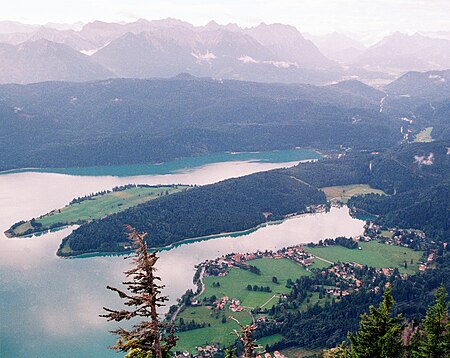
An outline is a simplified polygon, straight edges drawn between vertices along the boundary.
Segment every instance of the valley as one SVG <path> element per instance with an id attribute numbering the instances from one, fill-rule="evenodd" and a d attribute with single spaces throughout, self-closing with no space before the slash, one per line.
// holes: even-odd
<path id="1" fill-rule="evenodd" d="M 273 307 L 283 303 L 291 291 L 293 284 L 302 277 L 315 277 L 325 270 L 335 275 L 335 281 L 313 287 L 311 291 L 305 292 L 301 302 L 293 311 L 305 311 L 316 305 L 323 307 L 361 289 L 362 282 L 359 275 L 356 271 L 366 266 L 377 269 L 388 276 L 393 274 L 393 270 L 399 270 L 403 274 L 414 275 L 419 269 L 419 263 L 423 258 L 423 252 L 404 247 L 385 244 L 375 240 L 365 242 L 358 242 L 358 248 L 352 249 L 337 245 L 317 244 L 309 244 L 302 246 L 284 248 L 275 252 L 236 253 L 223 256 L 214 260 L 209 260 L 197 266 L 197 272 L 194 278 L 198 286 L 197 293 L 188 292 L 182 297 L 175 317 L 173 307 L 169 312 L 170 319 L 174 320 L 178 330 L 177 334 L 180 340 L 176 347 L 180 352 L 187 351 L 192 354 L 226 347 L 230 340 L 228 333 L 239 327 L 230 317 L 236 318 L 243 324 L 258 322 L 263 324 L 269 320 L 274 311 Z M 274 346 L 285 338 L 279 333 L 258 338 L 257 343 L 263 344 L 262 351 L 267 345 Z M 409 267 L 405 270 L 405 262 L 410 263 Z"/>
<path id="2" fill-rule="evenodd" d="M 266 1 L 260 4 L 240 2 L 139 4 L 101 4 L 95 0 L 87 3 L 6 5 L 0 6 L 0 99 L 0 357 L 97 358 L 118 357 L 241 358 L 417 358 L 450 356 L 449 302 L 445 293 L 450 291 L 450 37 L 448 17 L 450 5 L 439 2 L 420 7 L 413 1 L 380 6 L 375 3 Z"/>

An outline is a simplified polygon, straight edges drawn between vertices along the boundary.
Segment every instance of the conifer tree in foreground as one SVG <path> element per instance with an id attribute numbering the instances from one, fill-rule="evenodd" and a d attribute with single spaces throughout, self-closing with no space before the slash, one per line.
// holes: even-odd
<path id="1" fill-rule="evenodd" d="M 169 299 L 161 294 L 161 290 L 165 287 L 156 283 L 161 279 L 154 274 L 156 270 L 155 265 L 158 259 L 157 252 L 149 253 L 145 238 L 147 234 L 138 232 L 127 224 L 128 237 L 136 247 L 136 253 L 133 260 L 134 267 L 124 273 L 130 280 L 122 283 L 127 286 L 127 293 L 111 286 L 107 286 L 108 289 L 117 292 L 120 297 L 126 300 L 125 305 L 133 308 L 129 310 L 114 310 L 103 307 L 109 313 L 101 316 L 110 321 L 122 321 L 142 317 L 147 319 L 133 326 L 131 330 L 120 328 L 112 332 L 120 336 L 116 345 L 111 348 L 127 353 L 126 358 L 161 358 L 170 356 L 169 350 L 174 347 L 177 339 L 174 335 L 173 325 L 169 330 L 169 325 L 160 322 L 157 311 L 158 307 L 164 306 L 164 302 Z"/>
<path id="2" fill-rule="evenodd" d="M 377 357 L 394 358 L 398 357 L 413 358 L 450 358 L 450 337 L 449 304 L 445 288 L 442 284 L 435 293 L 435 303 L 429 307 L 426 315 L 420 325 L 416 323 L 410 323 L 409 327 L 402 324 L 401 315 L 391 318 L 390 313 L 394 302 L 389 288 L 385 292 L 383 301 L 379 308 L 370 307 L 370 314 L 362 314 L 360 324 L 360 329 L 355 336 L 349 335 L 350 348 L 345 343 L 333 349 L 326 351 L 324 357 L 329 358 L 362 358 Z M 401 340 L 403 335 L 403 345 Z"/>
<path id="3" fill-rule="evenodd" d="M 391 293 L 391 289 L 389 285 L 385 290 L 382 302 L 378 308 L 370 305 L 369 314 L 363 314 L 361 318 L 359 331 L 354 335 L 350 335 L 349 338 L 351 345 L 352 355 L 356 357 L 367 358 L 377 357 L 382 358 L 390 358 L 401 357 L 403 349 L 402 344 L 402 333 L 404 326 L 402 323 L 403 320 L 401 316 L 391 317 L 391 312 L 394 304 L 394 300 Z"/>
<path id="4" fill-rule="evenodd" d="M 229 346 L 225 349 L 224 354 L 224 358 L 235 358 L 237 357 L 236 352 L 236 348 L 231 348 L 230 344 L 227 345 Z"/>
<path id="5" fill-rule="evenodd" d="M 449 310 L 449 304 L 446 291 L 442 284 L 437 290 L 435 294 L 435 303 L 429 308 L 423 321 L 421 329 L 416 333 L 415 342 L 411 350 L 411 357 L 442 358 L 450 357 L 450 326 L 448 308 Z"/>
<path id="6" fill-rule="evenodd" d="M 391 317 L 391 312 L 394 304 L 394 300 L 391 293 L 391 288 L 387 287 L 384 293 L 383 300 L 378 308 L 371 306 L 369 308 L 369 314 L 365 313 L 361 315 L 359 331 L 355 335 L 349 334 L 350 348 L 346 347 L 344 343 L 333 351 L 328 353 L 328 357 L 339 358 L 348 358 L 352 357 L 359 358 L 401 358 L 403 353 L 402 332 L 404 327 L 401 315 L 395 317 Z"/>

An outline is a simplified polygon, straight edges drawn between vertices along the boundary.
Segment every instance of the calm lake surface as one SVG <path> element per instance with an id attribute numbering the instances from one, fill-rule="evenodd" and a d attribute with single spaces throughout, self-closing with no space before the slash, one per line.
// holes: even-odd
<path id="1" fill-rule="evenodd" d="M 104 289 L 107 284 L 118 286 L 123 279 L 123 271 L 129 268 L 130 260 L 124 260 L 123 256 L 101 256 L 73 259 L 60 259 L 55 254 L 62 238 L 70 233 L 74 228 L 68 228 L 61 231 L 27 239 L 7 239 L 2 233 L 14 222 L 36 216 L 65 205 L 74 197 L 130 183 L 145 184 L 206 184 L 259 171 L 294 165 L 300 160 L 318 158 L 301 151 L 286 151 L 286 157 L 279 151 L 271 160 L 272 153 L 245 153 L 246 157 L 233 161 L 202 158 L 207 163 L 193 161 L 190 166 L 168 163 L 165 171 L 152 174 L 150 166 L 146 166 L 146 172 L 140 171 L 137 176 L 124 176 L 127 167 L 100 168 L 98 173 L 91 167 L 88 172 L 61 174 L 49 172 L 29 172 L 25 171 L 0 175 L 0 357 L 121 357 L 105 347 L 114 343 L 114 337 L 107 332 L 117 327 L 116 323 L 108 323 L 97 316 L 102 313 L 102 307 L 119 308 L 121 303 L 114 293 Z M 165 294 L 169 295 L 171 304 L 192 285 L 194 265 L 209 258 L 213 258 L 229 252 L 245 252 L 260 249 L 275 249 L 290 245 L 315 241 L 328 237 L 356 235 L 362 232 L 364 222 L 349 217 L 347 208 L 333 209 L 328 213 L 300 216 L 276 225 L 270 225 L 248 234 L 234 237 L 223 237 L 181 245 L 161 253 L 158 268 L 166 287 Z M 118 176 L 103 176 L 105 169 Z M 130 166 L 130 173 L 135 174 L 136 166 Z"/>

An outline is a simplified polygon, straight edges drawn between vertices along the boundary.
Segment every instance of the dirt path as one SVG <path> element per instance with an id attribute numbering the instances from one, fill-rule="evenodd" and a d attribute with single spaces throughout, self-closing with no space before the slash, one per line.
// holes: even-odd
<path id="1" fill-rule="evenodd" d="M 273 296 L 262 305 L 261 306 L 260 308 L 262 308 L 268 304 L 271 300 L 275 298 L 279 298 L 281 296 L 274 294 Z"/>
<path id="2" fill-rule="evenodd" d="M 322 258 L 318 256 L 313 256 L 316 258 L 330 264 L 334 264 L 334 262 L 332 262 L 323 258 Z"/>
<path id="3" fill-rule="evenodd" d="M 299 182 L 308 186 L 312 188 L 317 189 L 316 187 L 300 179 L 293 176 L 288 176 L 291 178 Z"/>
<path id="4" fill-rule="evenodd" d="M 205 285 L 203 281 L 204 276 L 206 268 L 203 266 L 199 276 L 199 280 L 201 287 L 201 289 L 199 293 L 195 296 L 194 295 L 194 299 L 196 299 L 204 293 L 205 289 Z"/>

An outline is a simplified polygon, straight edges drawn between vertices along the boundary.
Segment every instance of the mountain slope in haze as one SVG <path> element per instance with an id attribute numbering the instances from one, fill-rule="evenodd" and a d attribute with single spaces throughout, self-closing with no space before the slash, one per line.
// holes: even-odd
<path id="1" fill-rule="evenodd" d="M 354 60 L 362 54 L 366 48 L 363 44 L 343 34 L 335 32 L 320 36 L 316 35 L 306 34 L 304 36 L 315 44 L 324 55 L 333 60 L 343 64 L 349 64 L 354 62 Z"/>
<path id="2" fill-rule="evenodd" d="M 379 112 L 379 101 L 336 88 L 299 85 L 265 84 L 239 81 L 203 79 L 185 75 L 170 79 L 137 80 L 117 79 L 84 83 L 66 83 L 58 82 L 27 85 L 0 85 L 0 108 L 4 113 L 0 120 L 0 141 L 7 150 L 0 160 L 0 168 L 89 166 L 157 162 L 214 152 L 289 149 L 297 147 L 336 148 L 341 146 L 375 149 L 392 145 L 401 140 L 400 123 Z"/>
<path id="3" fill-rule="evenodd" d="M 58 43 L 64 44 L 78 51 L 85 50 L 90 50 L 95 48 L 95 44 L 89 41 L 79 34 L 79 32 L 70 29 L 68 30 L 59 30 L 43 26 L 36 31 L 31 34 L 27 40 L 27 41 L 31 42 L 39 40 L 45 40 L 53 42 Z"/>
<path id="4" fill-rule="evenodd" d="M 445 71 L 409 72 L 384 87 L 387 96 L 383 99 L 383 108 L 388 114 L 394 108 L 403 120 L 408 121 L 415 134 L 428 127 L 433 127 L 432 134 L 432 138 L 442 140 L 450 138 L 450 128 L 449 124 L 450 112 L 450 70 Z"/>
<path id="5" fill-rule="evenodd" d="M 367 49 L 354 63 L 359 66 L 379 70 L 388 70 L 407 71 L 416 70 L 420 71 L 429 70 L 438 70 L 450 68 L 450 41 L 442 39 L 435 39 L 424 36 L 417 33 L 411 36 L 396 32 Z"/>
<path id="6" fill-rule="evenodd" d="M 271 54 L 260 44 L 252 38 L 240 33 L 218 30 L 197 32 L 184 27 L 172 27 L 134 34 L 128 33 L 112 42 L 92 55 L 92 59 L 109 68 L 120 76 L 142 78 L 161 76 L 166 77 L 174 76 L 182 72 L 186 72 L 199 75 L 205 75 L 214 74 L 220 76 L 222 70 L 228 66 L 234 66 L 239 62 L 238 58 L 245 54 L 255 58 L 263 58 Z"/>
<path id="7" fill-rule="evenodd" d="M 30 33 L 36 30 L 39 26 L 37 25 L 30 25 L 15 21 L 0 21 L 0 34 L 4 34 L 23 33 Z"/>
<path id="8" fill-rule="evenodd" d="M 255 27 L 245 29 L 244 32 L 249 35 L 268 48 L 273 54 L 276 60 L 295 63 L 300 67 L 313 68 L 321 67 L 326 68 L 333 67 L 335 64 L 323 55 L 316 46 L 310 41 L 305 39 L 299 31 L 295 27 L 281 24 L 272 24 L 268 25 L 263 23 Z"/>
<path id="9" fill-rule="evenodd" d="M 417 98 L 425 98 L 434 101 L 441 99 L 450 97 L 450 70 L 443 71 L 413 72 L 408 72 L 396 80 L 386 86 L 385 89 L 390 95 L 408 95 Z"/>
<path id="10" fill-rule="evenodd" d="M 185 71 L 197 76 L 269 82 L 296 82 L 325 83 L 339 78 L 339 71 L 330 60 L 326 59 L 312 43 L 304 39 L 296 29 L 283 25 L 262 25 L 256 28 L 243 30 L 232 26 L 222 26 L 211 22 L 203 28 L 194 28 L 183 25 L 158 27 L 139 33 L 128 33 L 112 41 L 93 55 L 91 58 L 120 76 L 143 78 L 154 76 L 169 77 Z"/>
<path id="11" fill-rule="evenodd" d="M 2 44 L 0 46 L 0 83 L 30 83 L 46 81 L 84 81 L 114 77 L 114 74 L 100 65 L 94 62 L 88 57 L 74 50 L 68 46 L 44 40 L 39 40 L 32 42 L 26 42 L 17 46 Z"/>
<path id="12" fill-rule="evenodd" d="M 366 98 L 371 101 L 378 102 L 386 95 L 384 92 L 367 85 L 359 81 L 355 80 L 349 80 L 345 81 L 342 81 L 336 84 L 330 85 L 329 87 L 348 93 Z"/>
<path id="13" fill-rule="evenodd" d="M 279 24 L 268 25 L 264 24 L 248 29 L 243 29 L 234 24 L 222 25 L 212 22 L 204 26 L 195 26 L 179 20 L 171 19 L 149 21 L 141 19 L 134 22 L 123 24 L 96 21 L 86 24 L 78 31 L 70 29 L 62 30 L 43 26 L 30 32 L 0 34 L 0 43 L 25 46 L 38 40 L 45 40 L 66 45 L 77 51 L 90 56 L 93 61 L 106 68 L 117 76 L 134 78 L 169 77 L 185 72 L 198 76 L 266 82 L 295 82 L 319 84 L 326 84 L 340 79 L 342 75 L 340 67 L 324 56 L 311 41 L 305 40 L 298 30 L 291 26 Z M 84 77 L 88 80 L 99 79 L 88 71 Z M 43 81 L 58 78 L 65 79 L 61 76 L 43 77 Z M 11 82 L 11 76 L 4 79 L 0 78 L 0 83 Z M 29 56 L 39 58 L 39 54 L 29 52 Z M 65 62 L 66 58 L 60 58 L 59 62 Z M 19 78 L 17 83 L 27 82 Z"/>
<path id="14" fill-rule="evenodd" d="M 140 19 L 134 22 L 122 24 L 114 23 L 108 23 L 100 21 L 95 21 L 87 24 L 79 31 L 79 35 L 97 45 L 97 49 L 103 47 L 112 41 L 121 37 L 128 33 L 137 34 L 143 32 L 152 31 L 156 29 L 165 29 L 174 27 L 191 29 L 194 28 L 192 24 L 176 19 L 168 18 L 166 19 L 149 21 L 144 19 Z"/>

